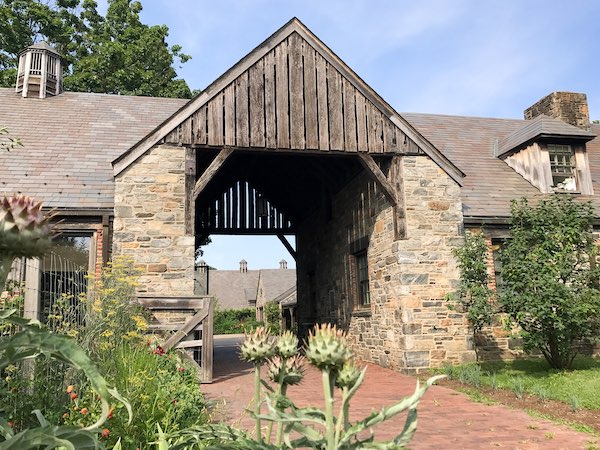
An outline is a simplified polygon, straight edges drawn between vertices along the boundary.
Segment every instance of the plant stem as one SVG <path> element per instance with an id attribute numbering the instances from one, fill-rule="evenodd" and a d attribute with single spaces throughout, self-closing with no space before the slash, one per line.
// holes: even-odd
<path id="1" fill-rule="evenodd" d="M 256 429 L 256 438 L 259 443 L 263 443 L 261 428 L 261 421 L 259 417 L 260 413 L 261 405 L 261 387 L 260 368 L 260 364 L 255 364 L 255 399 Z"/>
<path id="2" fill-rule="evenodd" d="M 339 442 L 341 437 L 342 431 L 349 429 L 349 390 L 347 386 L 342 389 L 342 403 L 336 427 L 335 441 Z"/>
<path id="3" fill-rule="evenodd" d="M 281 447 L 282 442 L 283 438 L 283 424 L 282 422 L 278 422 L 277 428 L 276 441 L 276 445 L 277 447 Z M 287 386 L 286 384 L 282 384 L 280 393 L 282 397 L 285 397 L 287 392 Z"/>
<path id="4" fill-rule="evenodd" d="M 335 429 L 333 409 L 334 408 L 333 379 L 329 369 L 323 369 L 322 372 L 325 406 L 326 420 L 326 450 L 335 450 L 336 447 L 335 442 Z"/>

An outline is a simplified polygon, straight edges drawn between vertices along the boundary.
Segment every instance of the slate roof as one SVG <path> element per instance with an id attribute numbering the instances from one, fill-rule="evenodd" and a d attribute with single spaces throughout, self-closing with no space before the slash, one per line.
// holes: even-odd
<path id="1" fill-rule="evenodd" d="M 402 116 L 407 120 L 461 170 L 466 174 L 461 192 L 463 204 L 463 214 L 466 220 L 479 218 L 486 219 L 510 217 L 510 200 L 525 197 L 535 201 L 545 196 L 538 190 L 500 159 L 494 156 L 494 148 L 496 141 L 500 141 L 530 122 L 523 120 L 468 117 L 410 113 L 403 113 Z M 590 165 L 595 196 L 576 196 L 582 200 L 592 200 L 598 215 L 600 215 L 600 138 L 596 138 L 586 143 Z M 592 124 L 591 132 L 596 135 L 600 135 L 600 125 Z"/>
<path id="2" fill-rule="evenodd" d="M 523 125 L 499 141 L 498 146 L 498 156 L 503 156 L 538 138 L 564 138 L 586 142 L 597 136 L 593 133 L 582 129 L 564 122 L 561 120 L 552 118 L 545 115 L 540 115 L 533 119 L 525 122 Z"/>
<path id="3" fill-rule="evenodd" d="M 43 201 L 45 206 L 55 208 L 112 209 L 114 192 L 112 161 L 135 144 L 186 103 L 186 99 L 173 99 L 65 92 L 57 96 L 43 99 L 35 98 L 24 98 L 11 88 L 0 88 L 0 126 L 8 128 L 11 137 L 18 137 L 24 145 L 8 152 L 0 151 L 0 194 L 23 193 Z"/>
<path id="4" fill-rule="evenodd" d="M 296 271 L 293 269 L 264 269 L 260 271 L 260 282 L 262 285 L 264 299 L 268 302 L 274 300 L 283 293 L 291 288 L 296 286 Z"/>
<path id="5" fill-rule="evenodd" d="M 209 283 L 208 294 L 216 297 L 219 309 L 239 309 L 253 306 L 256 301 L 256 296 L 259 274 L 259 270 L 249 270 L 245 273 L 238 270 L 209 270 Z"/>

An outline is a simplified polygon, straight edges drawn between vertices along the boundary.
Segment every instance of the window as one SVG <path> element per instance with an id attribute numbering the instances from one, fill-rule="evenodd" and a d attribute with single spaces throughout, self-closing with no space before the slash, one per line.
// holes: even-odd
<path id="1" fill-rule="evenodd" d="M 548 148 L 553 185 L 558 191 L 572 192 L 577 191 L 576 173 L 575 166 L 575 160 L 573 151 L 570 145 L 565 145 L 549 144 Z"/>
<path id="2" fill-rule="evenodd" d="M 356 254 L 355 257 L 357 281 L 358 297 L 358 306 L 363 307 L 370 305 L 370 296 L 368 272 L 368 263 L 367 254 L 366 250 Z"/>

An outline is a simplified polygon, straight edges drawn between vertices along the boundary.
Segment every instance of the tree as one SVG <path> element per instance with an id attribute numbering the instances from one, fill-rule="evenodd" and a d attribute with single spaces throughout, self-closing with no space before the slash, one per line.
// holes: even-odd
<path id="1" fill-rule="evenodd" d="M 142 9 L 141 2 L 128 0 L 109 0 L 106 16 L 99 15 L 95 0 L 55 0 L 49 3 L 38 0 L 0 0 L 0 85 L 14 86 L 18 52 L 34 42 L 44 39 L 54 46 L 63 57 L 66 64 L 64 78 L 65 89 L 73 91 L 188 98 L 192 95 L 185 81 L 177 78 L 174 63 L 185 63 L 190 57 L 182 52 L 179 44 L 169 47 L 166 42 L 168 26 L 150 26 L 142 23 L 139 16 Z"/>
<path id="2" fill-rule="evenodd" d="M 500 306 L 520 328 L 525 350 L 539 349 L 551 367 L 560 369 L 569 368 L 575 357 L 585 343 L 597 340 L 600 335 L 600 311 L 599 268 L 596 263 L 597 249 L 592 236 L 592 225 L 594 214 L 591 203 L 578 203 L 570 195 L 555 195 L 539 202 L 537 207 L 530 206 L 525 199 L 511 204 L 511 238 L 500 251 L 500 260 L 502 264 L 502 289 L 499 295 Z"/>
<path id="3" fill-rule="evenodd" d="M 456 292 L 448 296 L 448 300 L 457 302 L 461 310 L 465 312 L 475 334 L 481 331 L 483 327 L 492 323 L 496 308 L 492 302 L 494 292 L 489 287 L 489 276 L 486 263 L 487 259 L 488 249 L 482 233 L 476 233 L 466 232 L 463 246 L 453 250 L 453 254 L 457 259 L 460 272 L 460 283 Z M 455 305 L 451 304 L 449 309 L 454 309 Z"/>

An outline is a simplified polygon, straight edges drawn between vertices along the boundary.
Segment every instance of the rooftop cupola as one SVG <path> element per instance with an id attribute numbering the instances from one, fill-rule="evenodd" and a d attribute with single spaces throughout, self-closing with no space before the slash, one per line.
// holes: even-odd
<path id="1" fill-rule="evenodd" d="M 16 92 L 21 92 L 23 97 L 34 97 L 43 98 L 60 94 L 62 91 L 62 67 L 61 58 L 58 52 L 45 42 L 38 42 L 28 47 L 19 54 L 18 72 L 16 86 Z"/>
<path id="2" fill-rule="evenodd" d="M 282 269 L 287 269 L 287 261 L 284 259 L 283 259 L 279 261 L 279 268 Z"/>

